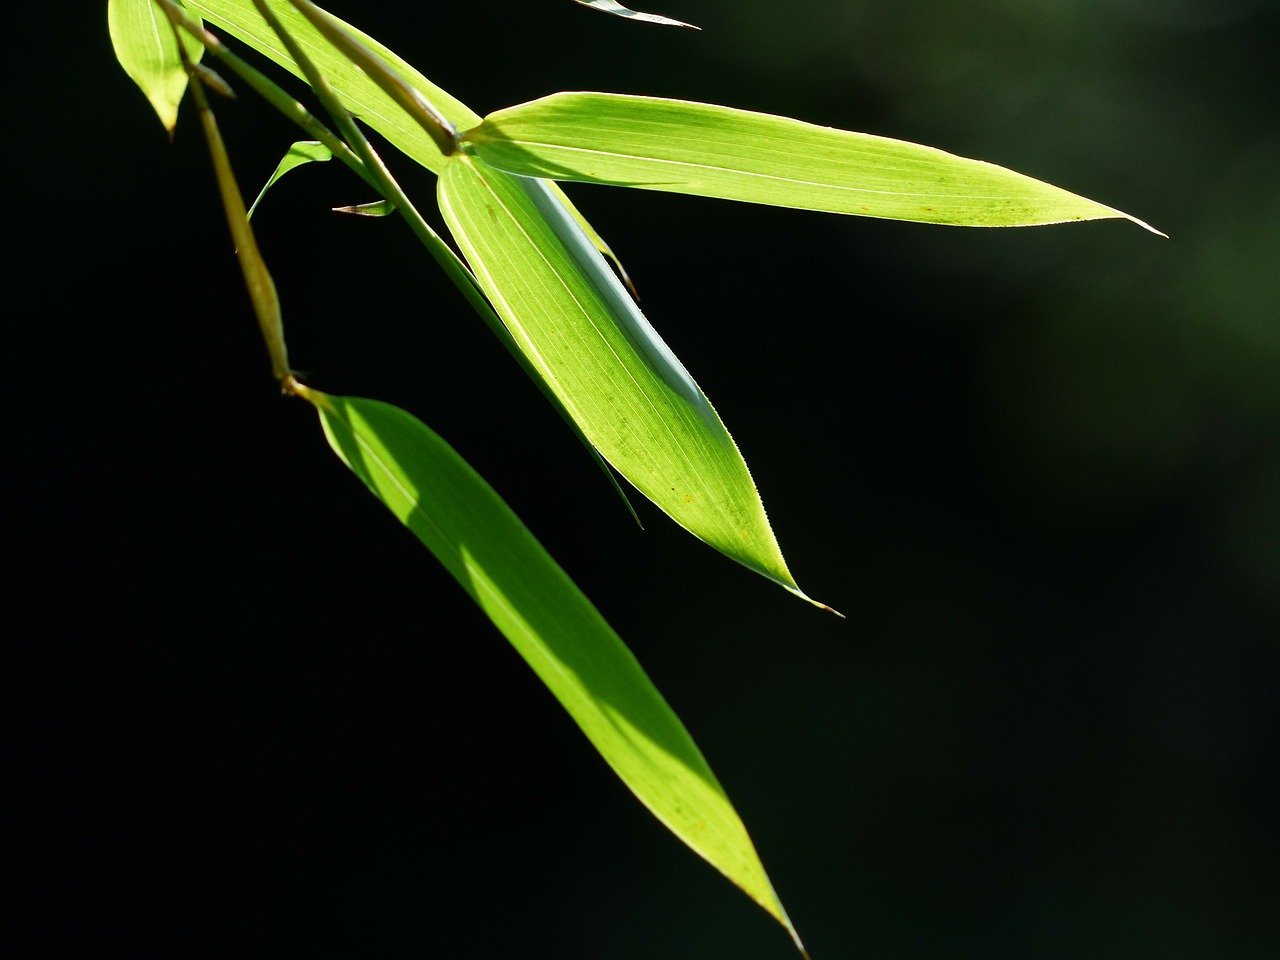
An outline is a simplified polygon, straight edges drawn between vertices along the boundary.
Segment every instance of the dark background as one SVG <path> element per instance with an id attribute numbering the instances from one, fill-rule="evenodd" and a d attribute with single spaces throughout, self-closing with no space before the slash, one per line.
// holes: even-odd
<path id="1" fill-rule="evenodd" d="M 636 277 L 647 314 L 704 387 L 741 445 L 799 583 L 849 616 L 823 615 L 695 542 L 644 502 L 640 532 L 573 439 L 399 222 L 338 216 L 329 207 L 373 199 L 336 163 L 290 174 L 254 218 L 283 300 L 293 362 L 317 388 L 397 402 L 436 428 L 494 484 L 618 629 L 691 730 L 737 805 L 813 957 L 1270 959 L 1280 954 L 1277 669 L 1280 665 L 1280 56 L 1280 8 L 1271 0 L 657 2 L 643 6 L 701 24 L 701 33 L 624 22 L 557 0 L 502 5 L 332 2 L 328 7 L 384 41 L 481 113 L 566 88 L 701 99 L 927 143 L 1009 166 L 1133 213 L 1171 234 L 1165 241 L 1119 220 L 1003 232 L 897 224 L 586 186 L 571 193 Z M 635 804 L 527 668 L 436 563 L 330 455 L 309 408 L 276 392 L 234 261 L 194 113 L 184 115 L 172 146 L 112 56 L 101 2 L 14 34 L 8 52 L 7 480 L 3 859 L 18 885 L 3 907 L 6 956 L 323 957 L 789 958 L 783 931 Z M 251 197 L 296 134 L 247 95 L 217 108 L 242 184 Z M 430 212 L 432 179 L 397 162 L 404 181 Z"/>

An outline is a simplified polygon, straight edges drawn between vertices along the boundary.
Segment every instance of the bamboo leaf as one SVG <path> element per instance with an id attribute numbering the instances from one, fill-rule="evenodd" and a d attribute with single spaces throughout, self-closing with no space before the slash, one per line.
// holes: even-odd
<path id="1" fill-rule="evenodd" d="M 286 0 L 268 0 L 268 4 L 328 80 L 351 112 L 363 122 L 379 132 L 394 146 L 433 172 L 439 172 L 445 159 L 434 141 L 419 123 L 324 37 Z M 253 0 L 186 0 L 187 6 L 215 25 L 223 28 L 295 75 L 302 75 L 281 42 L 254 8 Z M 379 56 L 454 126 L 465 127 L 479 122 L 479 116 L 444 91 L 384 46 L 343 21 L 338 21 Z"/>
<path id="2" fill-rule="evenodd" d="M 486 294 L 520 346 L 594 446 L 626 479 L 683 527 L 722 552 L 808 601 L 788 570 L 744 460 L 706 396 L 648 322 L 580 228 L 542 181 L 509 176 L 466 154 L 455 154 L 439 180 L 440 205 L 447 223 Z"/>
<path id="3" fill-rule="evenodd" d="M 613 15 L 644 22 L 683 27 L 699 30 L 700 28 L 688 23 L 653 14 L 638 12 L 621 5 L 614 0 L 574 0 L 580 4 Z"/>
<path id="4" fill-rule="evenodd" d="M 429 134 L 407 112 L 346 58 L 285 0 L 267 0 L 270 7 L 336 89 L 353 114 L 413 160 L 439 174 L 445 159 Z M 254 8 L 253 0 L 186 0 L 187 6 L 200 12 L 212 23 L 224 29 L 298 77 L 303 75 L 278 38 Z M 347 23 L 338 21 L 379 55 L 459 130 L 480 124 L 480 116 L 435 84 L 386 47 Z M 614 261 L 625 278 L 622 266 L 603 239 L 591 228 L 587 230 L 601 252 Z M 586 226 L 585 219 L 561 191 L 558 195 L 572 215 Z"/>
<path id="5" fill-rule="evenodd" d="M 270 188 L 286 173 L 302 165 L 313 162 L 325 162 L 332 159 L 333 153 L 322 144 L 316 141 L 299 141 L 292 144 L 248 210 L 248 218 L 252 217 L 254 211 Z"/>
<path id="6" fill-rule="evenodd" d="M 126 73 L 144 93 L 166 130 L 171 133 L 176 125 L 179 106 L 187 88 L 188 78 L 170 22 L 151 0 L 108 0 L 108 28 L 117 59 Z M 183 44 L 192 62 L 199 62 L 204 48 L 192 38 L 184 35 Z"/>
<path id="7" fill-rule="evenodd" d="M 496 112 L 463 135 L 478 156 L 494 167 L 525 176 L 592 182 L 855 215 L 964 226 L 1018 226 L 1107 218 L 1125 218 L 1159 234 L 1145 223 L 1115 209 L 998 166 L 913 143 L 810 124 L 788 118 L 687 101 L 608 94 L 564 92 Z"/>
<path id="8" fill-rule="evenodd" d="M 493 489 L 440 437 L 404 410 L 373 400 L 329 396 L 300 386 L 298 393 L 315 405 L 331 447 L 377 498 L 429 548 L 535 671 L 630 790 L 673 833 L 730 879 L 796 936 L 740 818 L 688 732 L 620 638 Z"/>
<path id="9" fill-rule="evenodd" d="M 601 254 L 612 263 L 626 286 L 638 300 L 638 294 L 636 288 L 621 261 L 603 238 L 576 208 L 560 186 L 552 181 L 547 181 L 548 189 L 558 198 Z"/>

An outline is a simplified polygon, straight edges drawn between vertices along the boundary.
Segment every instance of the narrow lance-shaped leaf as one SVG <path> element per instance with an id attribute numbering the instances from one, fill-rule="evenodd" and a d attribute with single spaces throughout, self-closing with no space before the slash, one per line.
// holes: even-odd
<path id="1" fill-rule="evenodd" d="M 691 736 L 613 629 L 498 495 L 445 441 L 406 411 L 378 401 L 330 396 L 299 386 L 298 393 L 316 406 L 331 447 L 379 500 L 430 549 L 541 678 L 619 777 L 669 830 L 741 888 L 796 936 L 743 824 Z"/>
<path id="2" fill-rule="evenodd" d="M 167 17 L 151 0 L 108 0 L 108 28 L 117 59 L 129 77 L 137 84 L 153 107 L 166 130 L 172 133 L 176 124 L 179 105 L 187 89 L 188 78 L 173 30 Z M 198 62 L 203 54 L 203 46 L 189 36 L 183 36 L 183 44 L 192 62 Z"/>
<path id="3" fill-rule="evenodd" d="M 666 25 L 684 27 L 698 30 L 701 29 L 691 24 L 659 15 L 635 11 L 620 4 L 613 0 L 574 0 L 580 4 L 613 15 L 638 21 Z"/>
<path id="4" fill-rule="evenodd" d="M 447 223 L 484 290 L 516 340 L 594 446 L 632 484 L 682 526 L 722 552 L 807 600 L 787 568 L 748 470 L 731 437 L 699 386 L 654 330 L 585 235 L 541 181 L 509 176 L 465 154 L 455 154 L 439 180 L 440 204 Z"/>
<path id="5" fill-rule="evenodd" d="M 592 182 L 855 215 L 964 226 L 1020 226 L 1106 218 L 1124 218 L 1153 229 L 1130 215 L 1007 169 L 910 142 L 815 125 L 783 117 L 694 102 L 601 93 L 560 93 L 493 113 L 463 136 L 491 166 L 526 176 Z"/>

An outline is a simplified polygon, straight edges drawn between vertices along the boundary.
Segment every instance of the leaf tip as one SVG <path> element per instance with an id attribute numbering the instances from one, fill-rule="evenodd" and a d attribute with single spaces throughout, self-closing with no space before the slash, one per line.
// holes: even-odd
<path id="1" fill-rule="evenodd" d="M 1120 216 L 1141 227 L 1149 232 L 1166 239 L 1169 239 L 1169 235 L 1148 223 L 1138 218 L 1128 214 L 1118 212 Z"/>
<path id="2" fill-rule="evenodd" d="M 701 30 L 699 26 L 659 15 L 635 11 L 613 0 L 575 0 L 578 4 L 612 15 L 644 22 Z"/>
<path id="3" fill-rule="evenodd" d="M 790 592 L 801 599 L 818 608 L 833 614 L 841 619 L 848 619 L 844 614 L 829 605 L 816 600 L 810 597 L 801 590 L 796 585 L 783 583 L 783 586 Z"/>
<path id="4" fill-rule="evenodd" d="M 811 960 L 810 956 L 799 935 L 794 925 L 779 901 L 778 904 L 778 914 L 774 914 L 786 930 L 799 954 L 803 960 Z"/>

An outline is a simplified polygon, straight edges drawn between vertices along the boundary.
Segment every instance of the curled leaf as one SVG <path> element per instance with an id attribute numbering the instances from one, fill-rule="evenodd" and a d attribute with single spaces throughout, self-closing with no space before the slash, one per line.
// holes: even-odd
<path id="1" fill-rule="evenodd" d="M 292 144 L 250 207 L 248 213 L 250 218 L 270 187 L 274 184 L 286 173 L 302 165 L 313 162 L 325 162 L 332 159 L 332 152 L 322 144 L 316 141 L 299 141 Z"/>

